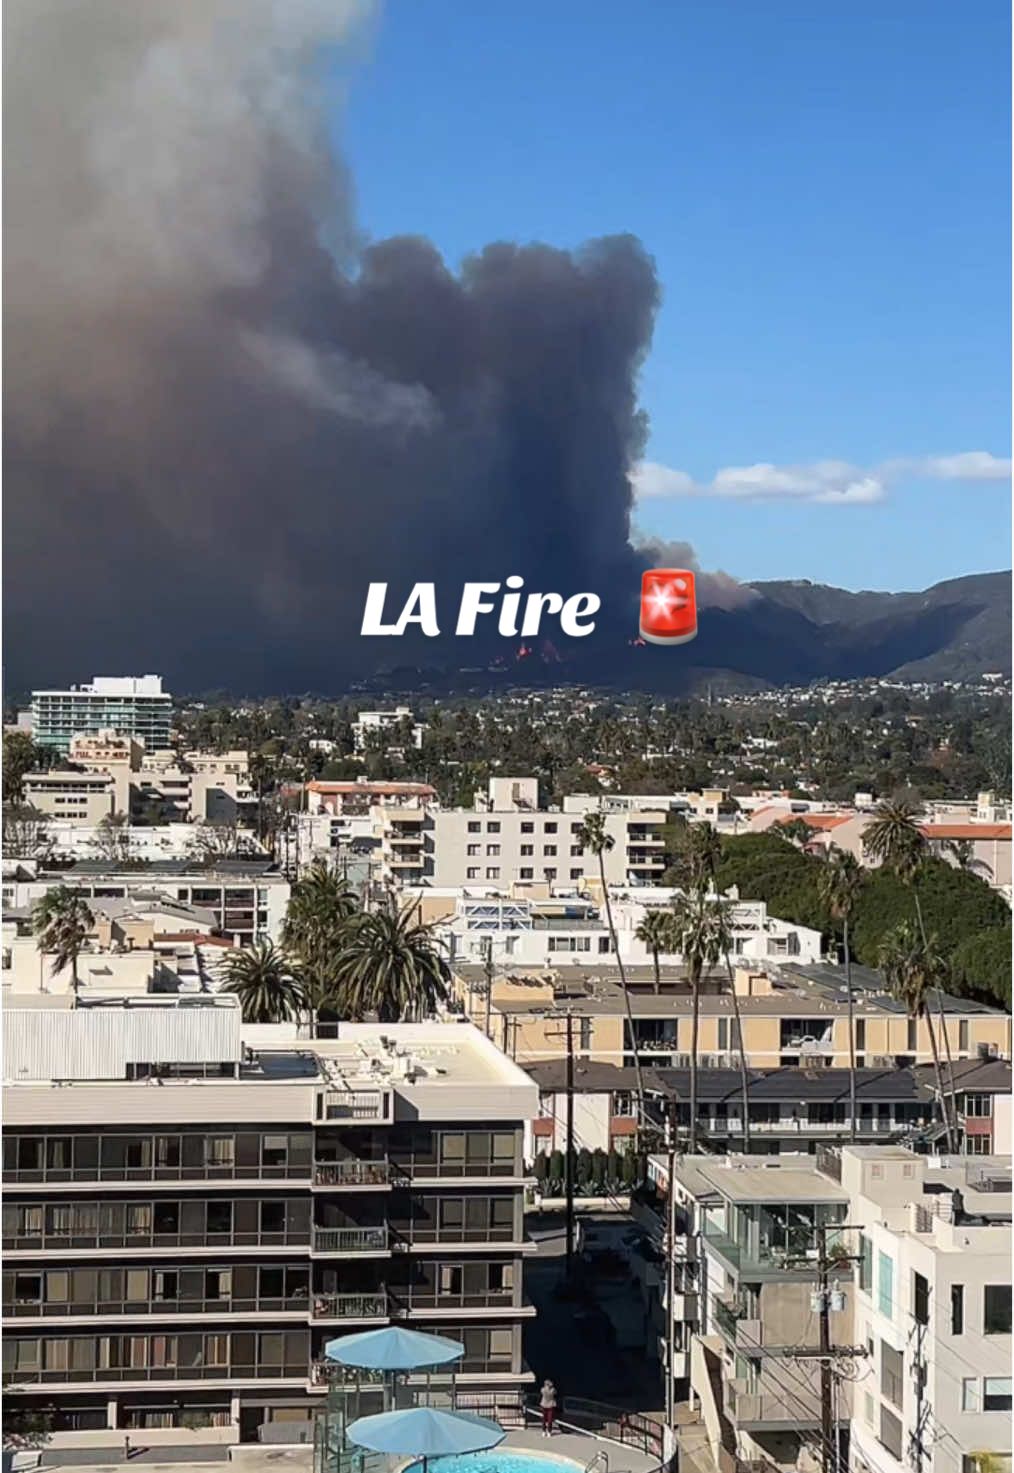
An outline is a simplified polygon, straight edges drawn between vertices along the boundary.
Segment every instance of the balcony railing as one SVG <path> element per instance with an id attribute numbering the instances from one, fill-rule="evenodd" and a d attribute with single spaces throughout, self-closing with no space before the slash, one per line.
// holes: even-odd
<path id="1" fill-rule="evenodd" d="M 381 1121 L 388 1119 L 390 1112 L 390 1091 L 380 1089 L 374 1090 L 351 1090 L 329 1089 L 324 1092 L 322 1119 L 327 1120 Z"/>
<path id="2" fill-rule="evenodd" d="M 819 1426 L 821 1418 L 819 1398 L 814 1392 L 793 1390 L 789 1396 L 779 1396 L 752 1389 L 747 1389 L 739 1381 L 726 1384 L 726 1404 L 732 1420 L 739 1425 L 787 1422 L 808 1426 Z"/>
<path id="3" fill-rule="evenodd" d="M 256 1164 L 237 1164 L 232 1161 L 207 1162 L 202 1165 L 168 1165 L 151 1162 L 136 1166 L 122 1164 L 96 1165 L 78 1168 L 61 1168 L 45 1166 L 37 1168 L 11 1168 L 3 1170 L 3 1182 L 12 1184 L 106 1182 L 130 1182 L 177 1183 L 190 1181 L 283 1180 L 303 1181 L 310 1177 L 310 1163 Z"/>
<path id="4" fill-rule="evenodd" d="M 390 1299 L 391 1313 L 400 1314 L 430 1309 L 512 1307 L 515 1303 L 515 1290 L 511 1288 L 471 1293 L 439 1291 L 432 1289 L 419 1288 L 401 1292 L 392 1291 Z"/>
<path id="5" fill-rule="evenodd" d="M 126 1299 L 71 1302 L 52 1302 L 26 1301 L 4 1305 L 4 1316 L 33 1318 L 92 1317 L 116 1316 L 145 1317 L 161 1315 L 191 1315 L 214 1314 L 224 1316 L 245 1313 L 307 1312 L 310 1294 L 306 1292 L 287 1296 L 264 1296 L 252 1298 L 211 1298 L 151 1300 L 132 1300 Z"/>
<path id="6" fill-rule="evenodd" d="M 188 1233 L 180 1232 L 119 1233 L 48 1232 L 33 1234 L 10 1234 L 3 1237 L 3 1251 L 22 1250 L 69 1251 L 79 1249 L 113 1249 L 132 1250 L 184 1248 L 206 1248 L 210 1251 L 226 1251 L 234 1247 L 279 1247 L 292 1246 L 306 1248 L 310 1237 L 309 1225 L 285 1231 L 273 1232 Z"/>
<path id="7" fill-rule="evenodd" d="M 515 1178 L 522 1173 L 515 1158 L 495 1160 L 445 1160 L 438 1162 L 424 1162 L 392 1163 L 392 1174 L 407 1181 L 423 1181 L 436 1179 L 503 1178 Z"/>
<path id="8" fill-rule="evenodd" d="M 319 1253 L 346 1254 L 372 1254 L 389 1251 L 388 1229 L 386 1225 L 364 1227 L 328 1228 L 315 1227 L 313 1231 L 313 1251 Z"/>
<path id="9" fill-rule="evenodd" d="M 217 1381 L 273 1379 L 305 1379 L 306 1368 L 304 1363 L 297 1367 L 274 1364 L 248 1365 L 224 1365 L 121 1366 L 74 1368 L 59 1368 L 51 1367 L 28 1370 L 21 1368 L 6 1374 L 12 1385 L 24 1387 L 39 1383 L 99 1382 L 104 1383 L 187 1380 L 213 1380 Z"/>
<path id="10" fill-rule="evenodd" d="M 332 1162 L 323 1161 L 315 1163 L 313 1171 L 313 1183 L 317 1186 L 348 1186 L 387 1185 L 391 1178 L 391 1166 L 387 1160 L 370 1161 L 350 1158 Z"/>
<path id="11" fill-rule="evenodd" d="M 513 1242 L 522 1234 L 512 1225 L 455 1226 L 417 1223 L 396 1234 L 401 1243 L 407 1246 L 413 1243 L 486 1243 Z"/>
<path id="12" fill-rule="evenodd" d="M 312 1305 L 312 1316 L 314 1320 L 334 1319 L 363 1320 L 386 1319 L 389 1313 L 388 1300 L 384 1290 L 369 1293 L 349 1293 L 315 1294 Z"/>

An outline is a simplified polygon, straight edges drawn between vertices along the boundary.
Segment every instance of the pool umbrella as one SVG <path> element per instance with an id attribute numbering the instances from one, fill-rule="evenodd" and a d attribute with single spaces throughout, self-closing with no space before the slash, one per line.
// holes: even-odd
<path id="1" fill-rule="evenodd" d="M 498 1423 L 475 1415 L 423 1406 L 358 1418 L 347 1428 L 348 1438 L 358 1446 L 385 1453 L 411 1455 L 422 1458 L 424 1470 L 429 1457 L 475 1452 L 497 1446 L 507 1435 Z"/>
<path id="2" fill-rule="evenodd" d="M 381 1371 L 408 1371 L 448 1364 L 463 1357 L 464 1348 L 461 1343 L 447 1338 L 394 1326 L 336 1338 L 325 1345 L 325 1356 L 349 1367 Z"/>

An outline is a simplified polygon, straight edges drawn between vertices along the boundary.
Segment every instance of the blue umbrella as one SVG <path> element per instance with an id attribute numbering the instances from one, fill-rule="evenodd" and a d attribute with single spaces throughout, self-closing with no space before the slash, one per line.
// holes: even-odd
<path id="1" fill-rule="evenodd" d="M 465 1347 L 455 1340 L 394 1326 L 336 1338 L 325 1345 L 325 1356 L 346 1366 L 381 1371 L 409 1371 L 447 1364 L 461 1358 Z"/>
<path id="2" fill-rule="evenodd" d="M 422 1406 L 363 1417 L 348 1425 L 347 1436 L 356 1445 L 384 1453 L 414 1455 L 423 1459 L 424 1469 L 427 1458 L 480 1451 L 498 1445 L 507 1435 L 498 1423 L 475 1415 Z"/>

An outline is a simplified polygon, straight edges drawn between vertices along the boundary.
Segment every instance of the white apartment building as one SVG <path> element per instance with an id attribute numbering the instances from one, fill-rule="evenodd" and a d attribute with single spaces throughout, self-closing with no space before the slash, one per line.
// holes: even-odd
<path id="1" fill-rule="evenodd" d="M 583 849 L 579 837 L 586 813 L 538 809 L 537 781 L 532 778 L 492 778 L 486 795 L 479 795 L 472 809 L 442 810 L 432 815 L 433 860 L 432 883 L 436 888 L 493 885 L 507 889 L 534 883 L 569 888 L 597 882 L 599 870 L 598 860 Z M 619 885 L 652 885 L 664 871 L 664 843 L 661 830 L 669 814 L 660 808 L 647 810 L 622 807 L 604 812 L 606 830 L 614 846 L 604 855 L 606 882 Z"/>
<path id="2" fill-rule="evenodd" d="M 367 750 L 370 736 L 396 726 L 403 722 L 412 722 L 412 710 L 405 706 L 399 706 L 392 710 L 361 711 L 352 726 L 354 749 L 358 754 Z M 411 745 L 416 749 L 421 749 L 424 728 L 421 724 L 412 723 Z"/>
<path id="3" fill-rule="evenodd" d="M 61 689 L 38 690 L 32 692 L 32 733 L 35 744 L 67 754 L 73 736 L 79 733 L 113 730 L 142 739 L 149 749 L 169 746 L 172 696 L 162 690 L 162 679 L 154 674 L 137 677 L 94 677 L 90 684 Z"/>
<path id="4" fill-rule="evenodd" d="M 613 955 L 611 939 L 601 907 L 594 901 L 577 897 L 528 898 L 523 895 L 478 895 L 464 891 L 455 900 L 453 913 L 438 924 L 451 961 L 481 962 L 491 947 L 493 960 L 539 971 L 570 964 L 583 965 Z M 812 963 L 821 962 L 822 933 L 769 916 L 764 901 L 731 901 L 733 947 L 730 956 L 735 966 L 758 964 L 778 959 Z M 642 969 L 653 965 L 652 953 L 636 932 L 650 911 L 669 908 L 678 891 L 659 887 L 642 896 L 639 891 L 617 890 L 610 896 L 620 958 L 624 964 Z M 684 960 L 678 951 L 659 954 L 659 966 L 666 972 L 682 966 Z"/>
<path id="5" fill-rule="evenodd" d="M 425 783 L 356 781 L 352 782 L 311 781 L 306 788 L 307 811 L 296 820 L 298 865 L 300 870 L 318 858 L 333 862 L 364 856 L 368 857 L 372 881 L 385 887 L 429 883 L 433 874 L 435 789 Z"/>
<path id="6" fill-rule="evenodd" d="M 107 773 L 113 781 L 116 811 L 136 815 L 145 809 L 157 808 L 161 816 L 186 822 L 200 821 L 226 825 L 252 821 L 258 798 L 250 783 L 248 752 L 241 750 L 218 753 L 195 750 L 179 753 L 169 748 L 149 749 L 143 740 L 107 728 L 96 732 L 74 734 L 69 743 L 69 759 L 86 773 Z"/>
<path id="7" fill-rule="evenodd" d="M 60 809 L 59 816 L 44 824 L 41 845 L 47 855 L 63 860 L 154 862 L 160 860 L 193 861 L 202 857 L 202 829 L 194 824 L 171 822 L 157 825 L 125 824 L 111 828 L 68 819 Z M 267 855 L 251 830 L 237 830 L 235 837 L 245 856 Z"/>
<path id="8" fill-rule="evenodd" d="M 960 1160 L 914 1156 L 898 1147 L 850 1147 L 841 1152 L 841 1183 L 850 1195 L 850 1219 L 861 1225 L 860 1260 L 854 1292 L 856 1338 L 866 1349 L 854 1387 L 851 1438 L 851 1473 L 898 1473 L 909 1468 L 931 1473 L 976 1473 L 976 1469 L 1011 1467 L 1011 1162 L 1006 1156 Z"/>

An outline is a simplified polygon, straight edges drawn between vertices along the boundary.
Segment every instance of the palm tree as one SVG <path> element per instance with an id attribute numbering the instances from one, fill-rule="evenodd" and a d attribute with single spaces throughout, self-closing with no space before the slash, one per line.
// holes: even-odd
<path id="1" fill-rule="evenodd" d="M 974 841 L 967 838 L 954 840 L 947 840 L 941 845 L 941 849 L 953 858 L 957 867 L 965 873 L 976 875 L 983 874 L 992 878 L 992 871 L 990 865 L 976 857 Z"/>
<path id="2" fill-rule="evenodd" d="M 575 831 L 575 842 L 597 859 L 606 920 L 612 951 L 616 961 L 633 1055 L 638 1106 L 638 1129 L 644 1121 L 644 1091 L 630 999 L 624 967 L 618 943 L 605 871 L 605 856 L 615 846 L 615 839 L 607 832 L 604 816 L 600 813 L 590 813 Z"/>
<path id="3" fill-rule="evenodd" d="M 311 1016 L 311 1031 L 316 1034 L 317 1018 L 320 1011 L 333 1005 L 335 990 L 335 965 L 345 942 L 348 922 L 359 913 L 359 898 L 348 885 L 345 876 L 317 861 L 293 887 L 281 933 L 282 944 L 298 962 L 299 975 Z"/>
<path id="4" fill-rule="evenodd" d="M 635 931 L 636 938 L 647 947 L 651 954 L 654 972 L 654 990 L 656 994 L 660 993 L 661 980 L 659 958 L 660 952 L 672 950 L 672 916 L 661 908 L 653 908 L 644 914 Z"/>
<path id="5" fill-rule="evenodd" d="M 818 878 L 818 888 L 820 897 L 834 919 L 842 922 L 849 1053 L 850 1137 L 854 1142 L 857 1136 L 857 1112 L 854 1013 L 854 1003 L 851 972 L 850 922 L 860 895 L 863 883 L 862 869 L 854 855 L 831 844 L 826 862 Z"/>
<path id="6" fill-rule="evenodd" d="M 69 965 L 71 970 L 72 989 L 76 1006 L 79 994 L 78 957 L 94 927 L 93 913 L 78 890 L 62 885 L 48 890 L 35 902 L 32 912 L 32 927 L 41 951 L 54 953 L 50 974 L 55 975 Z"/>
<path id="7" fill-rule="evenodd" d="M 779 835 L 787 841 L 804 850 L 817 831 L 802 818 L 793 818 L 776 825 L 776 829 Z"/>
<path id="8" fill-rule="evenodd" d="M 433 1012 L 437 1004 L 448 997 L 449 970 L 434 934 L 434 927 L 414 920 L 415 901 L 398 911 L 394 904 L 372 913 L 360 912 L 350 918 L 344 926 L 342 949 L 335 959 L 332 975 L 342 1009 L 356 1019 L 373 1012 L 381 1022 L 418 1020 Z"/>
<path id="9" fill-rule="evenodd" d="M 697 823 L 686 830 L 675 867 L 684 889 L 704 895 L 710 891 L 717 896 L 717 872 L 723 853 L 720 836 L 709 823 Z M 744 1152 L 749 1153 L 749 1075 L 739 1002 L 731 956 L 733 940 L 731 907 L 728 911 L 727 943 L 722 954 L 733 1008 L 742 1095 L 742 1125 Z"/>
<path id="10" fill-rule="evenodd" d="M 692 994 L 692 1028 L 690 1058 L 690 1125 L 689 1150 L 692 1154 L 697 1147 L 698 1056 L 701 980 L 705 967 L 712 967 L 731 950 L 732 938 L 728 903 L 708 896 L 701 887 L 676 898 L 673 907 L 673 921 L 675 938 L 687 965 Z M 744 1096 L 743 1107 L 744 1120 L 748 1113 L 748 1102 Z"/>
<path id="11" fill-rule="evenodd" d="M 248 948 L 230 952 L 223 963 L 227 980 L 222 990 L 240 998 L 244 1023 L 274 1023 L 297 1020 L 305 1004 L 305 993 L 296 968 L 286 953 L 268 940 L 259 940 Z"/>
<path id="12" fill-rule="evenodd" d="M 939 992 L 939 980 L 947 965 L 936 949 L 935 936 L 926 942 L 910 922 L 903 922 L 884 937 L 880 947 L 878 960 L 893 996 L 904 1005 L 910 1018 L 926 1020 L 935 1072 L 938 1097 L 949 1150 L 956 1149 L 943 1080 L 940 1057 L 929 997 L 934 987 Z"/>
<path id="13" fill-rule="evenodd" d="M 878 804 L 870 822 L 863 831 L 862 842 L 865 853 L 893 870 L 912 895 L 920 938 L 924 948 L 928 948 L 928 941 L 917 884 L 918 877 L 926 858 L 928 846 L 926 838 L 917 821 L 917 809 L 905 800 L 886 800 Z M 952 1059 L 938 974 L 935 997 L 947 1062 L 950 1094 L 949 1109 L 945 1106 L 944 1112 L 951 1149 L 956 1145 L 956 1103 Z"/>

